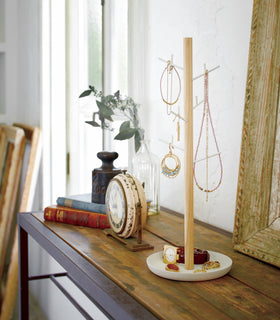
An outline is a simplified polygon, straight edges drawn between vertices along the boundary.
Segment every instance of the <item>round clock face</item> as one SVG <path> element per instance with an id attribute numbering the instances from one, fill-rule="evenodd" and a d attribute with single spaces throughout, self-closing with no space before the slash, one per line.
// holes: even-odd
<path id="1" fill-rule="evenodd" d="M 176 254 L 174 250 L 175 249 L 169 248 L 168 248 L 165 253 L 166 259 L 168 262 L 173 262 L 175 260 L 176 262 Z"/>
<path id="2" fill-rule="evenodd" d="M 116 180 L 112 180 L 109 185 L 107 189 L 106 196 L 106 210 L 110 225 L 114 232 L 119 233 L 123 231 L 125 225 L 127 214 L 126 198 L 125 195 L 123 188 L 120 183 Z"/>

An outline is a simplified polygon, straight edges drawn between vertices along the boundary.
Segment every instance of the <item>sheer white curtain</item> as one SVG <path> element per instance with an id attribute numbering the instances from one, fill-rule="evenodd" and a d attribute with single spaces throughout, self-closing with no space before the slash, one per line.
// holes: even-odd
<path id="1" fill-rule="evenodd" d="M 42 2 L 42 84 L 42 107 L 41 118 L 43 141 L 43 155 L 42 159 L 43 163 L 43 206 L 48 205 L 54 201 L 58 195 L 65 193 L 66 183 L 66 139 L 65 130 L 66 126 L 65 119 L 66 115 L 65 98 L 65 5 L 64 1 L 46 0 Z"/>
<path id="2" fill-rule="evenodd" d="M 117 1 L 111 0 L 106 0 L 104 9 L 104 90 L 105 94 L 113 94 L 117 91 L 120 90 L 121 95 L 128 96 L 128 12 L 128 0 L 121 0 Z M 114 131 L 112 132 L 105 132 L 105 149 L 111 151 L 115 151 L 119 153 L 119 158 L 114 162 L 115 166 L 124 168 L 128 166 L 128 160 L 129 154 L 128 145 L 128 141 L 118 141 L 113 139 L 118 132 L 118 129 L 123 120 L 120 118 L 115 120 L 113 125 Z"/>
<path id="3" fill-rule="evenodd" d="M 68 167 L 67 194 L 91 193 L 91 172 L 93 168 L 100 165 L 95 154 L 102 149 L 102 133 L 101 129 L 92 127 L 85 123 L 86 120 L 91 120 L 93 112 L 97 110 L 93 96 L 79 99 L 79 95 L 88 88 L 89 84 L 95 85 L 99 90 L 102 89 L 102 11 L 101 2 L 97 0 L 91 1 L 84 0 L 80 1 L 70 0 L 67 6 L 67 49 L 66 53 L 67 69 L 67 145 Z M 94 80 L 98 83 L 89 83 Z M 89 73 L 89 66 L 92 71 Z M 97 54 L 92 51 L 96 50 Z"/>
<path id="4" fill-rule="evenodd" d="M 95 86 L 106 94 L 111 94 L 120 89 L 122 94 L 127 95 L 128 33 L 128 0 L 117 1 L 105 0 L 103 9 L 100 0 L 69 0 L 65 1 L 45 0 L 42 4 L 42 121 L 44 148 L 43 160 L 44 196 L 43 205 L 53 204 L 58 196 L 68 194 L 91 193 L 91 170 L 102 165 L 95 155 L 102 150 L 102 129 L 94 128 L 85 123 L 86 120 L 91 120 L 93 112 L 98 110 L 93 96 L 79 99 L 79 95 L 91 85 Z M 120 156 L 115 165 L 119 167 L 127 167 L 128 161 L 128 141 L 118 142 L 112 139 L 117 133 L 117 128 L 115 132 L 106 132 L 104 144 L 106 150 L 119 152 Z M 118 128 L 119 123 L 115 121 L 114 127 Z"/>

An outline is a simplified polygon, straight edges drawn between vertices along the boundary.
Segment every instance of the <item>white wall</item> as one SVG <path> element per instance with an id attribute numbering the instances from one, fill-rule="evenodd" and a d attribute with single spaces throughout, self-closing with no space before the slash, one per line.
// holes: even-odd
<path id="1" fill-rule="evenodd" d="M 18 89 L 17 82 L 17 58 L 18 46 L 16 34 L 17 34 L 17 6 L 15 0 L 7 1 L 6 2 L 2 0 L 2 2 L 0 10 L 2 10 L 1 15 L 1 24 L 0 28 L 1 36 L 0 45 L 4 45 L 4 53 L 1 49 L 0 64 L 0 80 L 1 84 L 0 95 L 1 93 L 0 102 L 1 106 L 0 107 L 0 119 L 1 123 L 5 123 L 10 124 L 9 119 L 15 116 L 17 108 L 17 95 L 16 93 Z M 9 18 L 7 20 L 6 14 Z"/>
<path id="2" fill-rule="evenodd" d="M 18 22 L 18 32 L 17 36 L 18 42 L 18 48 L 17 57 L 18 55 L 17 93 L 18 103 L 16 116 L 18 120 L 24 123 L 35 126 L 40 126 L 41 85 L 41 16 L 41 2 L 36 0 L 30 0 L 26 1 L 17 1 Z"/>
<path id="3" fill-rule="evenodd" d="M 35 126 L 40 126 L 40 97 L 41 93 L 40 80 L 41 56 L 40 41 L 41 31 L 40 8 L 41 6 L 40 1 L 34 0 L 25 1 L 11 0 L 2 1 L 5 9 L 6 39 L 4 39 L 6 43 L 6 57 L 5 62 L 6 81 L 5 85 L 6 91 L 5 101 L 6 107 L 5 114 L 0 116 L 0 120 L 10 124 L 16 122 L 20 122 Z"/>
<path id="4" fill-rule="evenodd" d="M 203 73 L 205 63 L 208 69 L 220 65 L 219 69 L 209 74 L 209 96 L 210 108 L 219 148 L 221 152 L 224 172 L 221 186 L 217 191 L 210 193 L 208 202 L 206 202 L 206 195 L 194 185 L 194 214 L 196 218 L 229 231 L 233 230 L 241 137 L 246 80 L 252 9 L 253 0 L 210 0 L 175 0 L 171 2 L 167 0 L 154 0 L 137 2 L 138 9 L 145 13 L 146 17 L 136 22 L 132 22 L 136 31 L 133 36 L 145 41 L 138 46 L 142 54 L 139 58 L 138 70 L 143 70 L 136 74 L 145 84 L 135 92 L 142 104 L 144 119 L 143 124 L 150 139 L 152 150 L 162 159 L 168 152 L 168 145 L 163 143 L 159 139 L 170 142 L 173 134 L 176 147 L 183 148 L 183 135 L 180 142 L 176 142 L 175 124 L 172 117 L 167 117 L 165 105 L 162 101 L 159 87 L 160 77 L 166 65 L 157 58 L 169 59 L 173 53 L 175 65 L 183 66 L 183 37 L 193 37 L 193 76 Z M 183 171 L 174 179 L 169 179 L 161 174 L 161 205 L 182 213 L 184 212 L 184 176 Z M 196 148 L 202 115 L 203 105 L 194 111 L 194 148 Z M 209 168 L 215 168 L 209 175 L 209 186 L 215 186 L 219 179 L 218 157 L 216 160 L 209 160 Z M 203 100 L 203 78 L 193 82 L 194 96 L 198 95 L 198 101 Z M 146 19 L 144 27 L 138 31 L 146 34 L 137 34 L 137 24 Z M 174 148 L 175 152 L 183 163 L 183 150 Z M 197 173 L 203 183 L 204 175 L 199 174 L 205 168 L 197 165 Z M 179 102 L 181 113 L 183 113 L 183 94 Z M 181 121 L 181 133 L 184 125 Z M 183 72 L 178 70 L 181 76 Z M 133 85 L 139 86 L 139 82 Z"/>

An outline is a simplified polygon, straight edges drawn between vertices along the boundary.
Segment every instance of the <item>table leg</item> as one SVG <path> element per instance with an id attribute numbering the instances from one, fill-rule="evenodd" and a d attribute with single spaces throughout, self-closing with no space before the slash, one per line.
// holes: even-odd
<path id="1" fill-rule="evenodd" d="M 26 231 L 24 229 L 19 226 L 19 319 L 24 320 L 28 320 L 29 314 L 29 295 L 28 274 L 28 235 Z"/>

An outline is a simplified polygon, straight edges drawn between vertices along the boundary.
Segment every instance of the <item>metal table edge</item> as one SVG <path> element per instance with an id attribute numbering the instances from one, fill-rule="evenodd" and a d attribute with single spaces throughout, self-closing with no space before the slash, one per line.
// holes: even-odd
<path id="1" fill-rule="evenodd" d="M 133 320 L 140 319 L 158 319 L 155 315 L 148 310 L 139 302 L 131 296 L 105 275 L 96 267 L 70 246 L 30 213 L 18 213 L 18 227 L 23 229 L 43 248 L 66 270 L 71 279 L 88 297 L 94 303 L 109 317 L 115 319 L 129 319 Z"/>

